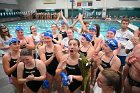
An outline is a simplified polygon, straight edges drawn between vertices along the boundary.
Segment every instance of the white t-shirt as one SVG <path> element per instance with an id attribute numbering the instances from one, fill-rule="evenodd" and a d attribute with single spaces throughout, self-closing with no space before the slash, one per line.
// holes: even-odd
<path id="1" fill-rule="evenodd" d="M 40 40 L 40 34 L 35 35 L 37 36 L 30 35 L 30 36 L 34 41 L 35 44 L 39 42 Z"/>
<path id="2" fill-rule="evenodd" d="M 99 38 L 102 38 L 100 39 L 104 40 L 104 36 L 101 34 L 100 33 Z"/>
<path id="3" fill-rule="evenodd" d="M 115 36 L 116 40 L 120 42 L 122 46 L 120 51 L 118 55 L 121 56 L 127 56 L 126 51 L 125 53 L 125 48 L 127 41 L 131 39 L 134 35 L 131 31 L 127 30 L 124 32 L 121 31 L 121 29 L 117 31 L 116 30 L 116 35 Z"/>
<path id="4" fill-rule="evenodd" d="M 9 42 L 10 38 L 8 37 L 6 37 L 6 41 L 4 40 L 0 37 L 0 42 L 4 47 L 8 47 L 9 46 Z M 3 53 L 8 52 L 8 49 L 4 50 L 1 50 L 2 54 L 5 54 Z"/>
<path id="5" fill-rule="evenodd" d="M 125 49 L 130 49 L 134 48 L 134 45 L 133 44 L 129 39 L 126 43 Z"/>
<path id="6" fill-rule="evenodd" d="M 94 93 L 102 93 L 102 90 L 98 85 L 96 81 L 94 88 L 93 89 Z"/>
<path id="7" fill-rule="evenodd" d="M 64 45 L 64 47 L 68 47 L 68 41 L 69 41 L 68 37 L 66 37 L 62 39 L 61 44 L 62 45 Z"/>

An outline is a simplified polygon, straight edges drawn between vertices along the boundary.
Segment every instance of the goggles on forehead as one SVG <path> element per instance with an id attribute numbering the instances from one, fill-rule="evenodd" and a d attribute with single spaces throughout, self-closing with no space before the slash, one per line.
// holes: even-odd
<path id="1" fill-rule="evenodd" d="M 20 41 L 16 38 L 12 38 L 11 40 L 10 38 L 9 45 L 10 45 L 14 43 L 20 43 Z"/>
<path id="2" fill-rule="evenodd" d="M 105 40 L 105 44 L 106 44 L 112 49 L 110 50 L 114 50 L 118 48 L 118 42 L 114 39 L 110 39 L 106 41 Z"/>
<path id="3" fill-rule="evenodd" d="M 16 29 L 16 31 L 23 31 L 23 29 L 19 26 L 17 26 Z"/>

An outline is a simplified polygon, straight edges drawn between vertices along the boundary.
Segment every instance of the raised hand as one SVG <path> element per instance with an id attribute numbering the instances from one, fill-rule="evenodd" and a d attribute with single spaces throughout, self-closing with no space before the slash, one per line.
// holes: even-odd
<path id="1" fill-rule="evenodd" d="M 80 20 L 82 20 L 83 16 L 81 13 L 79 13 L 78 18 Z"/>
<path id="2" fill-rule="evenodd" d="M 60 13 L 63 18 L 63 11 L 61 9 Z"/>

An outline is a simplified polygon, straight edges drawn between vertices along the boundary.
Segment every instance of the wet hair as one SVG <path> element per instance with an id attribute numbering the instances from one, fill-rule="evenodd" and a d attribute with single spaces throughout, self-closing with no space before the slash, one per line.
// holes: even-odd
<path id="1" fill-rule="evenodd" d="M 121 93 L 122 85 L 122 76 L 120 72 L 118 71 L 114 71 L 114 70 L 110 68 L 108 68 L 104 69 L 101 73 L 106 79 L 107 80 L 107 84 L 108 86 L 112 86 L 115 91 L 115 93 Z"/>
<path id="2" fill-rule="evenodd" d="M 32 56 L 32 50 L 31 49 L 23 48 L 20 53 L 20 56 Z"/>
<path id="3" fill-rule="evenodd" d="M 0 35 L 3 40 L 6 40 L 6 38 L 2 30 L 5 29 L 7 29 L 8 33 L 7 37 L 8 35 L 9 39 L 11 36 L 8 28 L 4 25 L 0 25 Z"/>
<path id="4" fill-rule="evenodd" d="M 121 24 L 123 21 L 130 23 L 130 22 L 129 18 L 124 18 L 121 20 Z"/>
<path id="5" fill-rule="evenodd" d="M 80 44 L 80 41 L 78 39 L 74 38 L 72 40 L 71 38 L 68 42 L 69 45 L 70 41 L 75 40 L 77 43 L 79 48 Z"/>
<path id="6" fill-rule="evenodd" d="M 99 37 L 100 33 L 100 25 L 98 24 L 94 24 L 96 28 L 96 37 Z"/>

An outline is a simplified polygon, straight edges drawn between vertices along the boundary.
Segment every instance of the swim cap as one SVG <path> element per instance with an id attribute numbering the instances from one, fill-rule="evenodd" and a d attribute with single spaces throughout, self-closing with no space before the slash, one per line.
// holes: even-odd
<path id="1" fill-rule="evenodd" d="M 84 34 L 81 35 L 83 36 L 87 39 L 86 40 L 90 42 L 92 39 L 92 35 L 88 33 Z"/>
<path id="2" fill-rule="evenodd" d="M 17 26 L 16 29 L 16 31 L 22 31 L 24 30 L 20 27 L 22 26 Z"/>
<path id="3" fill-rule="evenodd" d="M 9 45 L 13 44 L 14 43 L 20 43 L 20 41 L 16 38 L 11 38 L 9 41 Z"/>
<path id="4" fill-rule="evenodd" d="M 94 27 L 90 27 L 89 30 L 96 31 L 96 27 L 92 26 Z"/>
<path id="5" fill-rule="evenodd" d="M 47 80 L 46 79 L 43 83 L 43 88 L 49 89 L 49 81 Z"/>
<path id="6" fill-rule="evenodd" d="M 116 32 L 116 29 L 113 27 L 109 28 L 108 31 L 110 31 L 114 33 L 115 36 Z"/>
<path id="7" fill-rule="evenodd" d="M 50 30 L 45 31 L 51 33 L 53 32 Z"/>
<path id="8" fill-rule="evenodd" d="M 65 25 L 66 24 L 63 20 L 61 23 L 61 25 Z"/>
<path id="9" fill-rule="evenodd" d="M 45 36 L 51 37 L 53 40 L 53 36 L 52 33 L 48 32 L 45 32 L 44 35 Z"/>
<path id="10" fill-rule="evenodd" d="M 111 50 L 114 50 L 118 48 L 118 42 L 114 39 L 108 39 L 105 43 L 109 46 Z"/>

